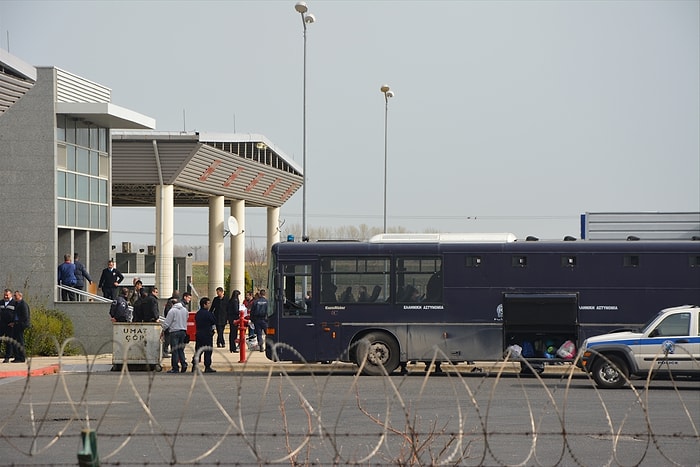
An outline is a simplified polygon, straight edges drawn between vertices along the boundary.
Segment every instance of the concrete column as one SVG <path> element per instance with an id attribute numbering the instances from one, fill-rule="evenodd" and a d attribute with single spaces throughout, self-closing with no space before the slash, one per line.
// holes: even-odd
<path id="1" fill-rule="evenodd" d="M 224 286 L 224 217 L 224 196 L 211 196 L 209 199 L 209 220 L 208 243 L 209 247 L 208 276 L 208 297 L 211 299 L 216 296 L 216 288 Z"/>
<path id="2" fill-rule="evenodd" d="M 174 266 L 173 262 L 174 240 L 174 190 L 172 185 L 158 185 L 156 189 L 156 277 L 155 284 L 160 292 L 160 296 L 166 298 L 170 296 L 174 289 L 173 270 Z"/>
<path id="3" fill-rule="evenodd" d="M 268 259 L 270 254 L 272 245 L 280 241 L 279 219 L 280 207 L 267 207 L 267 249 L 265 258 L 269 265 Z"/>
<path id="4" fill-rule="evenodd" d="M 231 200 L 231 216 L 235 217 L 239 226 L 239 232 L 231 232 L 231 278 L 230 291 L 238 290 L 245 294 L 245 236 L 244 232 L 245 228 L 245 204 L 244 200 Z"/>

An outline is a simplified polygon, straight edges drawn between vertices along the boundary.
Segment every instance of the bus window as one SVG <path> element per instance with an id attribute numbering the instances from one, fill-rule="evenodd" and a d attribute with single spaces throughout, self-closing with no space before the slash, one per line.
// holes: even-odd
<path id="1" fill-rule="evenodd" d="M 288 316 L 303 315 L 307 316 L 311 314 L 311 265 L 307 264 L 285 264 L 283 270 L 283 288 L 284 294 L 283 315 Z"/>
<path id="2" fill-rule="evenodd" d="M 442 271 L 442 261 L 440 257 L 425 257 L 417 258 L 401 257 L 396 259 L 396 303 L 430 302 L 434 303 L 442 301 L 443 282 Z"/>
<path id="3" fill-rule="evenodd" d="M 361 257 L 349 258 L 322 258 L 321 263 L 321 303 L 381 303 L 386 301 L 386 292 L 389 287 L 389 270 L 390 262 L 389 258 Z"/>

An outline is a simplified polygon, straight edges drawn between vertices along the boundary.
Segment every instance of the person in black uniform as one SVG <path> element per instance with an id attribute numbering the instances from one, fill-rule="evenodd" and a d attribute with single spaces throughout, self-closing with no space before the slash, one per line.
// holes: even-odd
<path id="1" fill-rule="evenodd" d="M 204 373 L 213 373 L 217 371 L 211 367 L 212 361 L 213 336 L 216 323 L 216 319 L 210 310 L 211 303 L 208 297 L 202 297 L 200 300 L 200 307 L 195 316 L 196 334 L 195 354 L 192 361 L 192 372 L 194 372 L 196 367 L 199 362 L 199 357 L 198 353 L 199 349 L 204 348 L 202 352 L 204 356 L 204 362 L 205 368 Z"/>
<path id="2" fill-rule="evenodd" d="M 210 310 L 216 318 L 216 322 L 217 340 L 216 344 L 217 348 L 224 348 L 226 345 L 224 335 L 225 327 L 227 322 L 228 304 L 228 299 L 224 294 L 224 289 L 221 287 L 217 287 L 216 292 L 217 296 L 212 301 Z"/>
<path id="3" fill-rule="evenodd" d="M 9 324 L 14 322 L 15 312 L 15 302 L 12 297 L 12 291 L 9 289 L 5 289 L 3 298 L 0 302 L 0 337 L 6 337 L 5 344 L 4 360 L 3 363 L 8 363 L 10 359 L 13 355 L 14 347 L 10 341 L 13 337 L 13 327 Z"/>
<path id="4" fill-rule="evenodd" d="M 259 292 L 259 298 L 253 302 L 250 313 L 250 317 L 253 322 L 257 338 L 258 348 L 260 352 L 264 352 L 264 337 L 266 333 L 268 325 L 267 321 L 268 315 L 268 302 L 266 298 L 266 291 L 262 288 Z"/>
<path id="5" fill-rule="evenodd" d="M 124 277 L 115 267 L 113 260 L 108 260 L 108 267 L 103 270 L 99 281 L 98 286 L 103 292 L 103 297 L 115 300 L 115 292 L 121 282 L 123 281 Z"/>
<path id="6" fill-rule="evenodd" d="M 28 304 L 23 299 L 23 293 L 18 290 L 14 292 L 15 312 L 15 317 L 13 325 L 13 337 L 15 341 L 14 348 L 15 359 L 11 362 L 18 363 L 22 363 L 26 361 L 26 356 L 24 335 L 25 329 L 29 327 L 30 321 L 30 312 Z"/>
<path id="7" fill-rule="evenodd" d="M 227 305 L 227 320 L 230 326 L 229 337 L 229 345 L 231 354 L 239 351 L 236 342 L 238 332 L 237 325 L 233 322 L 239 318 L 240 298 L 240 290 L 234 290 Z M 242 345 L 246 345 L 243 341 Z"/>

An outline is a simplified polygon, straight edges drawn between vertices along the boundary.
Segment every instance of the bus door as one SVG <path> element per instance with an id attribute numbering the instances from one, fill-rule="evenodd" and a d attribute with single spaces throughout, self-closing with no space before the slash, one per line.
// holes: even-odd
<path id="1" fill-rule="evenodd" d="M 317 348 L 321 327 L 317 322 L 317 308 L 314 304 L 318 302 L 313 294 L 314 287 L 312 274 L 313 266 L 312 262 L 288 261 L 290 262 L 280 262 L 279 269 L 282 273 L 280 294 L 277 298 L 280 302 L 276 309 L 281 310 L 279 318 L 279 325 L 277 331 L 276 342 L 285 344 L 285 348 L 279 349 L 278 354 L 281 360 L 304 361 L 316 361 Z"/>

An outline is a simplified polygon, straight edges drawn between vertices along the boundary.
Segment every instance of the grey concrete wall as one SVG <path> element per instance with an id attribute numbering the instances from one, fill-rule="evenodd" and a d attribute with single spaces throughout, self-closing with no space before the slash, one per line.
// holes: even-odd
<path id="1" fill-rule="evenodd" d="M 2 240 L 0 244 L 0 283 L 4 288 L 21 289 L 32 302 L 53 303 L 57 264 L 55 216 L 55 150 L 55 125 L 53 68 L 38 69 L 37 83 L 16 103 L 0 116 L 0 158 L 3 162 L 0 189 L 0 211 L 2 215 Z"/>
<path id="2" fill-rule="evenodd" d="M 55 308 L 67 314 L 73 323 L 74 331 L 74 336 L 84 347 L 87 354 L 108 354 L 112 353 L 112 341 L 113 337 L 112 324 L 109 315 L 110 304 L 98 302 L 56 302 Z"/>

